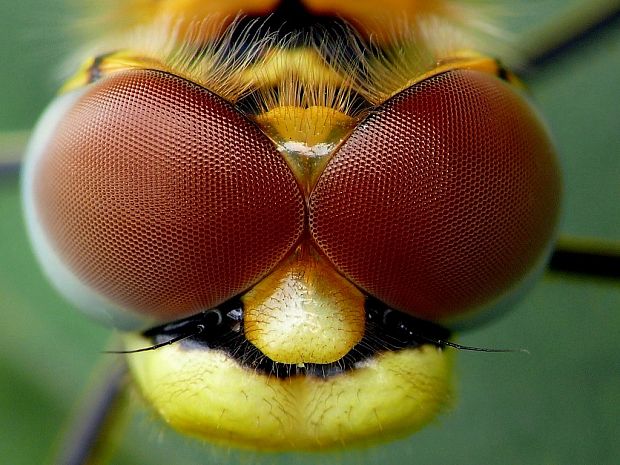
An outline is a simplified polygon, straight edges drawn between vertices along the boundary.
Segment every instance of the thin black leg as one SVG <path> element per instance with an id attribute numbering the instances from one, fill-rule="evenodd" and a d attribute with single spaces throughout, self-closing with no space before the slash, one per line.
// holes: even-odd
<path id="1" fill-rule="evenodd" d="M 525 80 L 529 80 L 553 66 L 559 60 L 566 56 L 578 52 L 580 47 L 589 43 L 594 43 L 601 35 L 615 27 L 620 29 L 620 0 L 610 0 L 606 2 L 585 2 L 577 8 L 553 20 L 540 34 L 536 34 L 534 45 L 529 47 L 525 46 L 525 55 L 517 71 L 519 76 Z"/>
<path id="2" fill-rule="evenodd" d="M 609 242 L 594 240 L 572 238 L 561 240 L 553 253 L 549 266 L 551 272 L 579 275 L 584 277 L 599 278 L 620 279 L 620 244 L 609 241 Z"/>
<path id="3" fill-rule="evenodd" d="M 127 366 L 121 357 L 110 362 L 106 361 L 99 371 L 92 389 L 88 391 L 86 397 L 79 406 L 75 416 L 61 439 L 53 465 L 99 465 L 105 463 L 104 457 L 109 450 L 111 439 L 119 431 L 113 431 L 119 424 L 120 417 L 125 403 L 124 389 L 127 377 Z"/>

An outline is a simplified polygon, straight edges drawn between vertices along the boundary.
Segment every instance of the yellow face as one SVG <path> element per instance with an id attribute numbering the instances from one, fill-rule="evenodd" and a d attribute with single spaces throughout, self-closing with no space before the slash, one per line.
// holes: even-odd
<path id="1" fill-rule="evenodd" d="M 202 1 L 128 2 L 112 12 L 107 35 L 93 45 L 90 56 L 41 119 L 31 143 L 24 178 L 24 204 L 33 246 L 51 280 L 70 300 L 98 318 L 125 331 L 128 351 L 177 340 L 174 344 L 128 355 L 129 367 L 144 398 L 171 427 L 212 442 L 266 450 L 318 450 L 368 444 L 407 434 L 422 427 L 450 404 L 452 361 L 445 349 L 451 330 L 482 321 L 513 303 L 541 272 L 554 238 L 561 190 L 556 157 L 543 125 L 520 92 L 515 78 L 495 60 L 480 52 L 475 13 L 465 3 L 432 1 L 344 4 L 335 8 L 330 2 L 204 2 Z"/>

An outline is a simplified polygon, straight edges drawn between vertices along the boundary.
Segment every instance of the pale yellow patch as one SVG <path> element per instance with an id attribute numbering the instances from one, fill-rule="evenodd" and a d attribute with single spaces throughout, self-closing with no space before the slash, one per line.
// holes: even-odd
<path id="1" fill-rule="evenodd" d="M 308 245 L 301 245 L 270 274 L 242 297 L 244 305 L 244 326 L 246 338 L 264 354 L 273 361 L 292 364 L 335 362 L 348 353 L 363 338 L 365 326 L 364 296 L 359 290 L 336 272 L 331 265 Z"/>
<path id="2" fill-rule="evenodd" d="M 243 368 L 223 352 L 197 349 L 186 349 L 179 343 L 152 351 L 128 355 L 130 368 L 142 394 L 167 423 L 177 430 L 211 442 L 239 447 L 266 450 L 321 450 L 356 445 L 367 445 L 411 433 L 432 420 L 450 401 L 451 357 L 440 349 L 431 346 L 381 354 L 358 368 L 326 379 L 299 376 L 282 380 Z M 128 335 L 126 341 L 129 349 L 144 347 L 150 342 L 139 335 Z"/>

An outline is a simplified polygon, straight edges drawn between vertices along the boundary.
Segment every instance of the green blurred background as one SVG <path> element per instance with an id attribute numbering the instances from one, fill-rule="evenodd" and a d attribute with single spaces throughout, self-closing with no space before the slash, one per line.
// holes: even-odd
<path id="1" fill-rule="evenodd" d="M 527 348 L 531 354 L 458 353 L 458 401 L 453 410 L 414 437 L 368 450 L 318 455 L 269 455 L 220 451 L 172 433 L 137 407 L 112 462 L 119 465 L 140 464 L 300 463 L 455 464 L 620 464 L 620 287 L 618 282 L 589 280 L 557 275 L 547 277 L 512 313 L 488 326 L 463 334 L 459 342 L 472 345 Z M 81 316 L 55 295 L 38 270 L 26 240 L 20 209 L 16 170 L 0 170 L 0 464 L 43 464 L 74 404 L 78 400 L 111 333 Z M 564 160 L 566 175 L 565 219 L 561 230 L 567 234 L 620 240 L 620 28 L 616 26 L 527 82 L 534 99 L 548 121 Z M 0 1 L 0 153 L 17 153 L 24 139 L 14 131 L 29 130 L 59 84 L 53 77 L 63 72 L 62 62 L 73 45 L 63 26 L 72 14 L 63 2 L 47 0 Z M 528 2 L 508 2 L 511 27 L 517 37 L 534 39 L 543 25 L 575 4 L 594 5 L 588 0 Z"/>

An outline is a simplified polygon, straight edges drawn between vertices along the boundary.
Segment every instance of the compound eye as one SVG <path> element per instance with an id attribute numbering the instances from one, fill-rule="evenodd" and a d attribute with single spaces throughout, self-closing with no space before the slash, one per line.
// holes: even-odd
<path id="1" fill-rule="evenodd" d="M 549 251 L 557 220 L 561 187 L 558 166 L 552 145 L 541 122 L 525 100 L 506 83 L 491 75 L 475 71 L 460 70 L 437 75 L 403 91 L 388 101 L 356 129 L 327 166 L 310 198 L 310 228 L 315 241 L 343 274 L 366 291 L 390 305 L 421 318 L 446 323 L 457 321 L 480 310 L 501 306 L 541 265 Z"/>
<path id="2" fill-rule="evenodd" d="M 244 290 L 270 271 L 286 254 L 300 236 L 304 222 L 304 201 L 292 173 L 266 136 L 225 101 L 202 87 L 175 76 L 153 70 L 134 70 L 110 75 L 69 99 L 55 115 L 46 116 L 30 149 L 25 182 L 26 214 L 35 249 L 52 281 L 70 298 L 89 311 L 114 319 L 118 325 L 129 326 L 118 313 L 138 316 L 138 320 L 168 321 L 214 306 Z"/>

